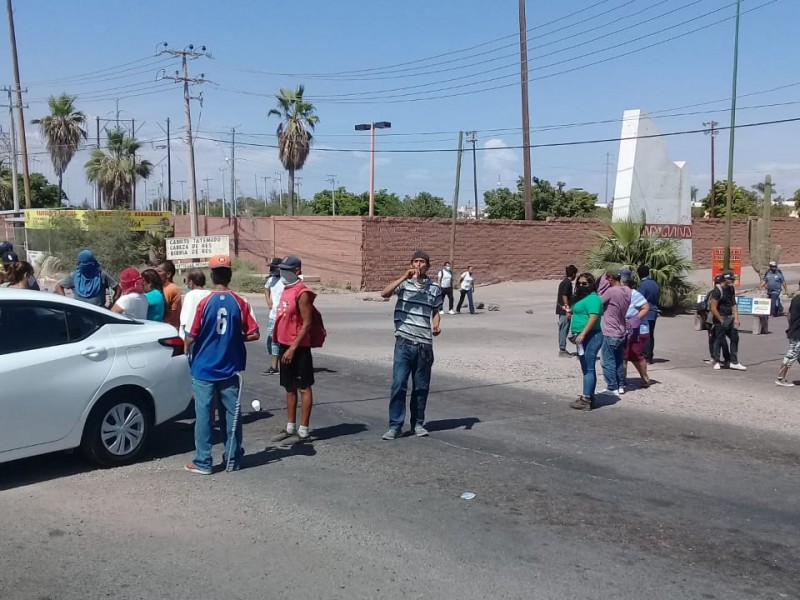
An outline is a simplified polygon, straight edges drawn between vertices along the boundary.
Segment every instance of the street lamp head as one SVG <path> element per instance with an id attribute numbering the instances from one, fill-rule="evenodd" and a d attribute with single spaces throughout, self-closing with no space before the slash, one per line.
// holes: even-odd
<path id="1" fill-rule="evenodd" d="M 377 129 L 386 129 L 391 128 L 391 122 L 386 121 L 383 121 L 379 122 L 375 122 L 373 126 Z"/>
<path id="2" fill-rule="evenodd" d="M 359 124 L 355 125 L 355 130 L 358 131 L 369 131 L 371 128 L 371 124 L 367 123 L 368 124 Z"/>

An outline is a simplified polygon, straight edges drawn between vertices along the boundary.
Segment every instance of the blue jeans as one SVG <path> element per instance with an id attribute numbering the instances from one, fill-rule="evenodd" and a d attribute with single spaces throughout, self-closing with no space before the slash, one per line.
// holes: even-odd
<path id="1" fill-rule="evenodd" d="M 780 315 L 784 311 L 783 306 L 780 298 L 781 290 L 772 290 L 768 291 L 769 298 L 771 299 L 771 316 L 775 317 Z"/>
<path id="2" fill-rule="evenodd" d="M 603 374 L 609 390 L 618 390 L 622 385 L 624 377 L 624 361 L 623 361 L 626 337 L 604 336 L 602 346 L 602 364 Z"/>
<path id="3" fill-rule="evenodd" d="M 559 348 L 562 352 L 566 351 L 567 345 L 567 341 L 569 333 L 570 327 L 570 317 L 566 315 L 558 315 L 558 332 Z"/>
<path id="4" fill-rule="evenodd" d="M 583 376 L 583 390 L 582 395 L 591 399 L 595 395 L 597 379 L 596 372 L 596 358 L 603 344 L 604 339 L 602 333 L 598 330 L 593 330 L 586 334 L 583 342 L 584 354 L 578 356 Z"/>
<path id="5" fill-rule="evenodd" d="M 456 311 L 460 313 L 465 297 L 466 297 L 468 301 L 468 305 L 470 314 L 474 314 L 475 310 L 473 302 L 473 290 L 472 289 L 468 290 L 460 290 L 460 296 Z"/>
<path id="6" fill-rule="evenodd" d="M 268 355 L 273 356 L 279 356 L 280 352 L 279 346 L 278 342 L 274 338 L 274 332 L 275 320 L 269 317 L 266 338 L 266 348 Z"/>
<path id="7" fill-rule="evenodd" d="M 195 401 L 196 420 L 195 425 L 195 436 L 196 454 L 193 462 L 196 467 L 210 470 L 212 466 L 212 446 L 213 442 L 212 419 L 212 411 L 215 393 L 219 396 L 221 427 L 225 434 L 225 446 L 224 457 L 227 457 L 227 470 L 237 469 L 239 460 L 244 453 L 242 446 L 242 429 L 240 400 L 241 380 L 239 374 L 222 381 L 206 381 L 194 378 L 192 383 Z"/>
<path id="8" fill-rule="evenodd" d="M 432 367 L 434 360 L 433 346 L 429 344 L 416 344 L 398 336 L 395 343 L 393 366 L 393 376 L 389 409 L 389 426 L 399 432 L 402 428 L 405 420 L 405 414 L 407 390 L 409 375 L 412 379 L 412 388 L 410 404 L 410 426 L 412 431 L 416 425 L 424 425 L 425 419 L 425 412 L 430 384 Z"/>

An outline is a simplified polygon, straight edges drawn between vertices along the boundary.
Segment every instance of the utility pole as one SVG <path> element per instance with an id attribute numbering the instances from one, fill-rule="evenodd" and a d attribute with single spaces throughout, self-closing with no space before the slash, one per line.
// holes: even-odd
<path id="1" fill-rule="evenodd" d="M 131 184 L 132 190 L 132 198 L 131 209 L 136 211 L 136 202 L 137 196 L 136 192 L 137 190 L 135 170 L 136 162 L 135 151 L 132 156 L 132 162 L 134 169 L 134 173 Z M 135 140 L 135 126 L 134 119 L 131 119 L 131 140 Z M 145 181 L 145 203 L 147 202 L 146 183 L 146 178 Z"/>
<path id="2" fill-rule="evenodd" d="M 201 57 L 211 57 L 204 45 L 198 52 L 191 44 L 183 49 L 166 49 L 162 52 L 181 58 L 182 72 L 178 71 L 172 76 L 166 76 L 162 77 L 183 83 L 185 111 L 187 124 L 187 141 L 189 153 L 189 180 L 191 237 L 197 236 L 199 228 L 198 221 L 197 191 L 195 165 L 194 144 L 192 131 L 191 108 L 191 102 L 193 98 L 189 93 L 189 84 L 205 84 L 204 73 L 196 78 L 190 78 L 188 70 L 188 59 L 195 59 Z M 196 98 L 200 100 L 202 108 L 202 95 Z"/>
<path id="3" fill-rule="evenodd" d="M 230 179 L 231 201 L 232 205 L 231 212 L 231 216 L 235 219 L 237 216 L 236 200 L 235 179 L 235 126 L 231 130 L 231 146 L 230 169 L 231 178 Z"/>
<path id="4" fill-rule="evenodd" d="M 279 182 L 279 207 L 282 208 L 283 206 L 283 201 L 282 197 L 283 193 L 282 182 L 282 171 L 277 171 L 279 172 L 275 172 L 275 173 L 277 177 L 273 177 L 273 181 L 276 180 Z"/>
<path id="5" fill-rule="evenodd" d="M 222 172 L 221 186 L 222 196 L 222 216 L 224 219 L 226 212 L 226 201 L 225 182 L 225 178 L 227 174 L 227 168 L 219 168 L 220 172 Z"/>
<path id="6" fill-rule="evenodd" d="M 529 107 L 528 90 L 528 63 L 527 40 L 526 11 L 525 0 L 519 0 L 520 55 L 521 81 L 523 151 L 523 180 L 524 202 L 525 220 L 532 220 L 535 216 L 533 212 L 531 189 L 532 169 L 531 165 L 530 142 Z"/>
<path id="7" fill-rule="evenodd" d="M 209 215 L 210 190 L 210 182 L 214 178 L 207 177 L 203 180 L 206 185 L 206 199 L 205 216 Z"/>
<path id="8" fill-rule="evenodd" d="M 335 174 L 330 174 L 327 178 L 331 185 L 332 203 L 331 208 L 332 206 L 332 216 L 336 216 L 335 207 L 335 186 L 336 178 Z"/>
<path id="9" fill-rule="evenodd" d="M 264 191 L 265 209 L 267 208 L 268 195 L 267 192 L 267 183 L 268 177 L 266 176 L 261 176 L 264 181 L 264 188 L 263 186 Z"/>
<path id="10" fill-rule="evenodd" d="M 172 199 L 172 190 L 171 185 L 172 181 L 171 176 L 171 151 L 170 122 L 170 118 L 167 116 L 166 122 L 167 128 L 166 132 L 167 136 L 167 176 L 168 180 L 167 185 L 167 191 L 168 201 L 167 203 L 169 212 L 172 212 L 173 208 Z"/>
<path id="11" fill-rule="evenodd" d="M 705 133 L 706 135 L 710 135 L 711 143 L 711 159 L 710 163 L 711 169 L 710 206 L 710 211 L 709 213 L 712 218 L 715 216 L 715 138 L 718 132 L 716 128 L 719 124 L 718 122 L 712 120 L 712 121 L 703 123 L 704 126 L 709 128 Z"/>
<path id="12" fill-rule="evenodd" d="M 96 183 L 96 198 L 95 202 L 96 204 L 95 208 L 99 211 L 102 207 L 102 192 L 99 184 Z M 96 118 L 96 145 L 97 149 L 100 149 L 100 118 L 98 115 Z"/>
<path id="13" fill-rule="evenodd" d="M 479 218 L 478 207 L 478 192 L 477 177 L 476 154 L 476 141 L 477 143 L 476 131 L 472 131 L 465 133 L 468 137 L 467 142 L 472 144 L 473 171 L 474 199 L 475 220 Z"/>
<path id="14" fill-rule="evenodd" d="M 605 176 L 605 204 L 608 208 L 608 190 L 609 182 L 610 160 L 610 152 L 606 152 Z"/>
<path id="15" fill-rule="evenodd" d="M 26 137 L 24 116 L 17 49 L 13 11 L 12 0 L 7 0 L 7 11 L 9 24 L 10 42 L 12 57 L 12 63 L 14 74 L 14 82 L 16 94 L 16 102 L 19 130 L 19 143 L 22 156 L 22 169 L 25 201 L 25 205 L 27 209 L 31 209 L 31 193 L 28 160 L 27 142 Z"/>
<path id="16" fill-rule="evenodd" d="M 740 14 L 741 0 L 737 0 L 736 10 L 734 48 L 731 105 L 729 139 L 729 153 L 727 183 L 726 206 L 725 241 L 724 269 L 730 269 L 731 239 L 731 227 L 733 192 L 733 176 L 734 154 L 735 123 L 737 95 L 738 57 Z"/>
<path id="17" fill-rule="evenodd" d="M 8 94 L 8 102 L 10 125 L 10 139 L 12 184 L 13 206 L 14 211 L 20 211 L 20 204 L 18 180 L 17 167 L 17 147 L 16 130 L 14 116 L 14 102 L 12 98 L 12 90 L 9 86 L 5 88 Z"/>
<path id="18" fill-rule="evenodd" d="M 456 176 L 453 203 L 453 207 L 450 244 L 450 260 L 451 266 L 454 262 L 454 256 L 456 236 L 456 229 L 460 181 L 462 155 L 463 149 L 463 142 L 464 132 L 459 130 L 459 136 L 457 157 Z"/>

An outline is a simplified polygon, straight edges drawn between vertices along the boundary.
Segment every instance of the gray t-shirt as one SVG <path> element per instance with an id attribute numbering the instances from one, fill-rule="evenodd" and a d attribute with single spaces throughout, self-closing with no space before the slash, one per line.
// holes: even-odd
<path id="1" fill-rule="evenodd" d="M 434 313 L 441 311 L 443 304 L 442 290 L 439 285 L 427 277 L 421 286 L 417 285 L 413 279 L 406 280 L 396 289 L 397 301 L 394 312 L 395 335 L 419 343 L 432 344 L 433 340 L 431 318 Z"/>
<path id="2" fill-rule="evenodd" d="M 81 296 L 74 290 L 74 273 L 70 273 L 60 281 L 60 285 L 65 289 L 73 290 L 73 295 L 75 299 L 99 306 L 107 306 L 107 292 L 109 289 L 113 290 L 117 285 L 116 281 L 105 272 L 101 270 L 101 284 L 99 294 L 88 299 Z"/>

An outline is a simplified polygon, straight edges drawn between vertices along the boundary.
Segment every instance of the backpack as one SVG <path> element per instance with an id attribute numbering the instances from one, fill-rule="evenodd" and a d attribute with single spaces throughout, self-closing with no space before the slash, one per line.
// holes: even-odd
<path id="1" fill-rule="evenodd" d="M 310 332 L 310 342 L 312 348 L 321 348 L 325 341 L 327 334 L 323 321 L 322 316 L 318 309 L 312 304 L 312 324 Z"/>
<path id="2" fill-rule="evenodd" d="M 697 303 L 695 308 L 697 312 L 710 312 L 710 297 L 715 288 L 708 292 L 705 296 L 703 300 Z"/>

